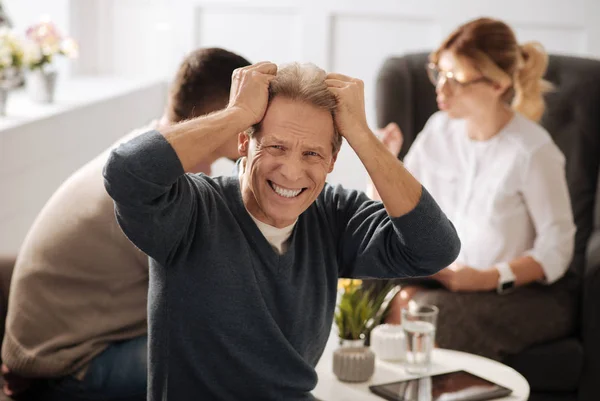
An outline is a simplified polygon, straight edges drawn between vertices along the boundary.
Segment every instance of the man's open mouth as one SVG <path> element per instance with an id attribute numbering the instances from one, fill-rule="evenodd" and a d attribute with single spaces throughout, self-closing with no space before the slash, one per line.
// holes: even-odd
<path id="1" fill-rule="evenodd" d="M 267 180 L 267 181 L 269 185 L 277 195 L 287 198 L 292 198 L 296 197 L 300 194 L 305 190 L 308 188 L 294 189 L 290 189 L 282 187 L 276 184 L 269 180 Z"/>

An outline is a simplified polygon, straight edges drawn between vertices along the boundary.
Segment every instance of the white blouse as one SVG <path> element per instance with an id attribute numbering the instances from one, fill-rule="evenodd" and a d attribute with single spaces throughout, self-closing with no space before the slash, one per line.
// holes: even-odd
<path id="1" fill-rule="evenodd" d="M 456 261 L 478 269 L 489 268 L 500 262 L 507 262 L 524 255 L 532 256 L 543 268 L 547 284 L 554 282 L 564 276 L 573 255 L 575 229 L 565 175 L 565 159 L 547 131 L 539 125 L 518 114 L 495 136 L 485 141 L 476 141 L 467 137 L 465 120 L 451 119 L 443 112 L 438 112 L 431 117 L 404 159 L 405 166 L 429 191 L 455 226 L 462 243 L 462 249 Z"/>

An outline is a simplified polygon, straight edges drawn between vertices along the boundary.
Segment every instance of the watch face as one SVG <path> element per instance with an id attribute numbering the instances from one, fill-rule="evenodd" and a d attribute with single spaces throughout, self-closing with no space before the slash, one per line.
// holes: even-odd
<path id="1" fill-rule="evenodd" d="M 514 287 L 514 281 L 509 281 L 501 284 L 500 289 L 503 292 L 508 290 Z"/>

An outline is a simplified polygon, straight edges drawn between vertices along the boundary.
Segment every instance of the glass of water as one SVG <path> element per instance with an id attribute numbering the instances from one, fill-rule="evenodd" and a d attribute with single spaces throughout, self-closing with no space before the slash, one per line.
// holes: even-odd
<path id="1" fill-rule="evenodd" d="M 405 368 L 408 373 L 413 374 L 424 374 L 429 371 L 431 364 L 431 356 L 435 341 L 437 319 L 439 311 L 437 307 L 432 305 L 418 305 L 411 303 L 408 307 L 402 309 L 401 323 L 405 335 L 406 351 L 406 357 Z"/>

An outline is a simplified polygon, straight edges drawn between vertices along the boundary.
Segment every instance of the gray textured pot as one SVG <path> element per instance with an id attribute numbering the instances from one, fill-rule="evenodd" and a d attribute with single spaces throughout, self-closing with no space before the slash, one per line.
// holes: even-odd
<path id="1" fill-rule="evenodd" d="M 375 356 L 369 347 L 364 346 L 364 342 L 361 341 L 343 345 L 334 352 L 333 357 L 333 372 L 340 381 L 351 382 L 363 382 L 369 380 L 373 375 L 375 367 Z"/>

